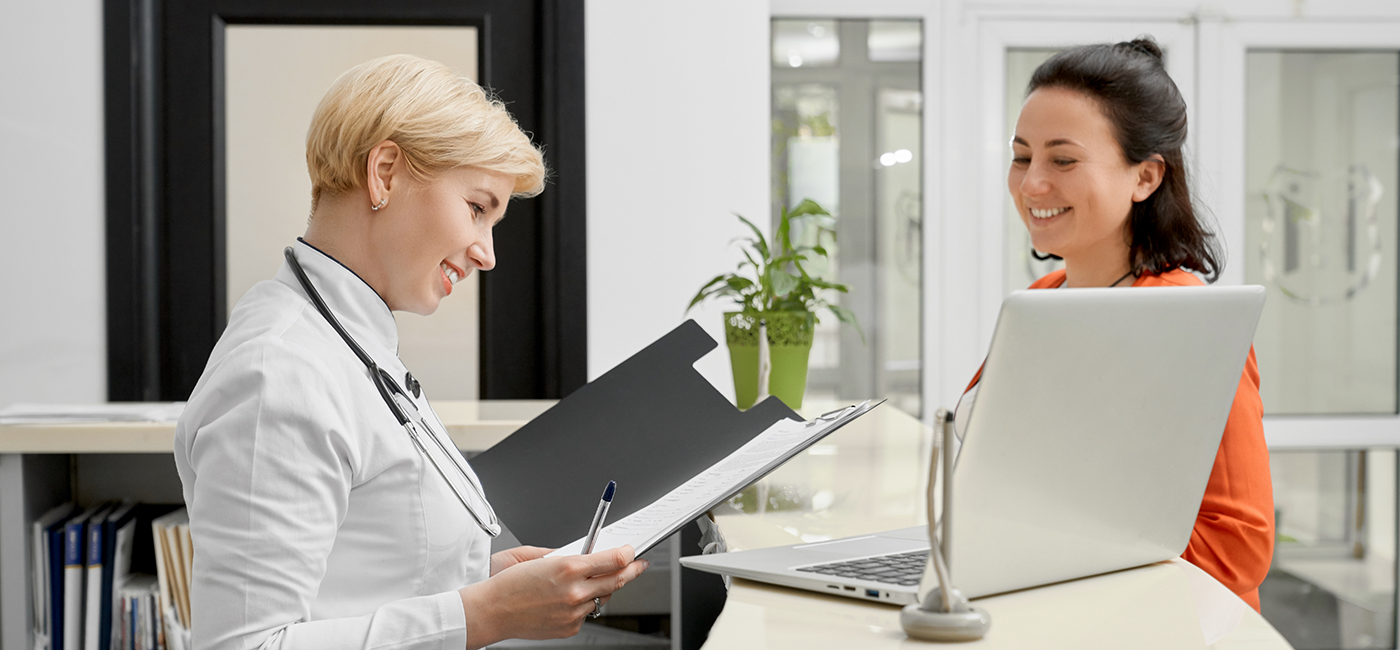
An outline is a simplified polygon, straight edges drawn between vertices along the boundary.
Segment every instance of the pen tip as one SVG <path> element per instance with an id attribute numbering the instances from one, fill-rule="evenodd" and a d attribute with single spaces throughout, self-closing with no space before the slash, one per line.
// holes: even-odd
<path id="1" fill-rule="evenodd" d="M 602 497 L 602 500 L 609 502 L 613 499 L 616 487 L 616 482 L 610 480 L 608 484 Z"/>

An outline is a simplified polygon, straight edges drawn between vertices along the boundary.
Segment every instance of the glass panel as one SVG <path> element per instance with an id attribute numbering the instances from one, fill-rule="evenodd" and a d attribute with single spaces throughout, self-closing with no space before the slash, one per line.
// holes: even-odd
<path id="1" fill-rule="evenodd" d="M 877 356 L 876 395 L 891 398 L 892 404 L 909 413 L 920 417 L 921 335 L 922 167 L 922 94 L 916 90 L 881 89 L 879 96 L 879 111 L 876 122 L 880 153 L 875 177 L 876 187 L 875 233 L 878 238 L 876 258 L 880 275 L 877 281 L 878 315 L 866 327 L 877 339 L 872 346 Z"/>
<path id="2" fill-rule="evenodd" d="M 793 68 L 804 67 L 830 67 L 836 65 L 840 57 L 840 45 L 838 20 L 773 20 L 772 25 L 772 60 L 775 67 Z"/>
<path id="3" fill-rule="evenodd" d="M 868 59 L 873 62 L 917 62 L 921 60 L 922 50 L 922 31 L 920 22 L 904 20 L 888 21 L 871 20 L 869 24 L 869 29 L 867 39 Z"/>
<path id="4" fill-rule="evenodd" d="M 1263 616 L 1298 650 L 1322 650 L 1394 647 L 1395 612 L 1396 502 L 1396 455 L 1393 448 L 1349 451 L 1273 452 L 1270 461 L 1275 498 L 1277 537 L 1273 566 L 1259 591 Z"/>
<path id="5" fill-rule="evenodd" d="M 237 25 L 226 28 L 225 80 L 227 297 L 229 311 L 254 283 L 272 278 L 282 262 L 282 249 L 305 232 L 311 188 L 305 161 L 305 139 L 312 113 L 331 83 L 344 71 L 362 62 L 390 54 L 408 53 L 439 61 L 471 79 L 477 76 L 477 33 L 474 27 L 288 26 Z M 460 282 L 431 318 L 396 312 L 400 335 L 400 356 L 435 399 L 475 399 L 478 395 L 478 291 L 475 273 Z"/>
<path id="6" fill-rule="evenodd" d="M 1004 202 L 1006 219 L 1004 289 L 1006 293 L 1024 289 L 1043 275 L 1063 267 L 1063 262 L 1055 259 L 1039 260 L 1033 257 L 1029 234 L 1010 198 L 1006 197 Z M 1026 98 L 1026 89 L 1036 68 L 1059 50 L 1046 48 L 1024 49 L 1017 48 L 1006 51 L 1006 131 L 1002 143 L 1004 151 L 1003 169 L 1009 169 L 1012 155 L 1010 146 L 1021 107 Z"/>
<path id="7" fill-rule="evenodd" d="M 1267 285 L 1270 294 L 1255 339 L 1261 374 L 1261 394 L 1267 414 L 1396 413 L 1397 205 L 1397 135 L 1400 56 L 1393 52 L 1250 51 L 1246 60 L 1246 282 Z"/>
<path id="8" fill-rule="evenodd" d="M 837 242 L 822 242 L 832 257 L 827 269 L 811 266 L 808 270 L 851 287 L 851 293 L 834 299 L 857 314 L 866 338 L 826 313 L 817 328 L 809 365 L 808 396 L 815 398 L 853 399 L 885 396 L 906 413 L 920 415 L 922 159 L 921 23 L 917 21 L 800 21 L 774 20 L 773 119 L 773 218 L 776 223 L 780 209 L 811 198 L 836 215 Z M 792 66 L 780 39 L 814 39 L 812 27 L 821 27 L 822 38 L 832 38 L 830 67 Z"/>

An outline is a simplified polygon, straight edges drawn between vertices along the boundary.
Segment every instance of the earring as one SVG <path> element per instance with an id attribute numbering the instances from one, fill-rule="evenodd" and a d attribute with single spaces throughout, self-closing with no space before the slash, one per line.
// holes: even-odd
<path id="1" fill-rule="evenodd" d="M 387 203 L 387 197 L 384 197 L 378 205 L 372 205 L 371 208 L 372 210 L 377 211 L 384 207 Z"/>

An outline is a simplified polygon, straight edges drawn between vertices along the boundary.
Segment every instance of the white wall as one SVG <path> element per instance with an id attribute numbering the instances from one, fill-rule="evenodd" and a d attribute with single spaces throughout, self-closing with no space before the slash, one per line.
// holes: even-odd
<path id="1" fill-rule="evenodd" d="M 101 5 L 100 0 L 46 0 L 42 2 L 11 1 L 0 8 L 0 144 L 0 294 L 0 407 L 17 401 L 82 402 L 106 399 L 105 225 Z"/>
<path id="2" fill-rule="evenodd" d="M 744 233 L 730 212 L 739 212 L 762 225 L 768 220 L 768 12 L 766 3 L 729 0 L 699 6 L 620 0 L 590 0 L 587 6 L 589 281 L 589 374 L 594 378 L 683 321 L 686 302 L 706 279 L 731 268 L 739 256 L 729 240 Z M 5 3 L 0 24 L 0 86 L 7 101 L 0 102 L 0 133 L 7 153 L 0 164 L 0 384 L 0 406 L 19 401 L 100 401 L 106 396 L 102 61 L 101 3 L 96 0 Z M 722 346 L 697 366 L 726 393 L 732 384 Z M 689 313 L 722 343 L 721 306 L 712 304 Z"/>
<path id="3" fill-rule="evenodd" d="M 593 379 L 684 321 L 686 304 L 705 281 L 734 267 L 741 253 L 728 242 L 745 231 L 731 212 L 739 212 L 763 227 L 769 222 L 769 17 L 767 3 L 750 0 L 723 0 L 698 4 L 627 0 L 589 0 L 586 7 L 588 282 L 589 377 Z M 733 393 L 721 322 L 722 303 L 694 309 L 690 314 L 721 344 L 696 367 L 725 394 Z"/>

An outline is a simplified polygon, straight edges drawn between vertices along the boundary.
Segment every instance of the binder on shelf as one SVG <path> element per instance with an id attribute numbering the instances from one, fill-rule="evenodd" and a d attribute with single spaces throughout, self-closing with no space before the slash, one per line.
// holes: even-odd
<path id="1" fill-rule="evenodd" d="M 34 641 L 35 650 L 50 650 L 59 646 L 54 646 L 55 626 L 55 614 L 60 617 L 57 632 L 61 638 L 61 619 L 62 607 L 54 607 L 55 597 L 61 605 L 62 599 L 62 555 L 55 550 L 61 548 L 61 538 L 67 519 L 72 518 L 74 507 L 73 503 L 65 503 L 48 511 L 34 522 L 32 532 L 33 573 L 32 578 L 34 589 L 32 594 Z"/>
<path id="2" fill-rule="evenodd" d="M 88 520 L 86 526 L 85 577 L 83 649 L 88 650 L 99 650 L 101 615 L 103 558 L 103 537 L 105 520 L 114 509 L 110 504 L 104 506 Z"/>
<path id="3" fill-rule="evenodd" d="M 131 642 L 128 611 L 129 607 L 127 599 L 121 594 L 132 577 L 131 569 L 136 533 L 138 523 L 135 516 L 129 516 L 115 531 L 113 586 L 110 608 L 109 635 L 109 647 L 113 650 L 126 650 L 133 647 Z"/>
<path id="4" fill-rule="evenodd" d="M 131 502 L 124 502 L 114 507 L 104 521 L 102 527 L 102 563 L 99 632 L 97 643 L 98 650 L 109 650 L 112 646 L 113 606 L 115 595 L 115 586 L 119 584 L 117 579 L 118 563 L 122 563 L 121 576 L 122 581 L 129 570 L 131 549 L 130 538 L 134 536 L 134 512 L 135 504 Z M 125 527 L 128 540 L 120 557 L 118 553 L 118 534 Z"/>
<path id="5" fill-rule="evenodd" d="M 64 588 L 63 641 L 61 646 L 55 643 L 54 650 L 84 650 L 83 635 L 86 623 L 84 608 L 87 596 L 85 587 L 86 569 L 86 524 L 90 518 L 96 514 L 102 506 L 92 506 L 66 523 L 63 538 L 63 572 Z"/>
<path id="6" fill-rule="evenodd" d="M 66 557 L 65 540 L 68 524 L 76 515 L 70 514 L 62 521 L 49 528 L 46 535 L 47 539 L 48 553 L 47 561 L 49 570 L 49 646 L 50 650 L 65 650 L 66 618 Z"/>
<path id="7" fill-rule="evenodd" d="M 617 480 L 618 490 L 609 513 L 610 520 L 620 520 L 651 504 L 726 457 L 782 419 L 802 419 L 778 399 L 771 398 L 742 413 L 693 368 L 695 362 L 718 345 L 694 320 L 689 320 L 562 401 L 470 462 L 503 524 L 524 544 L 560 548 L 579 538 L 597 504 L 598 492 L 609 480 Z"/>

